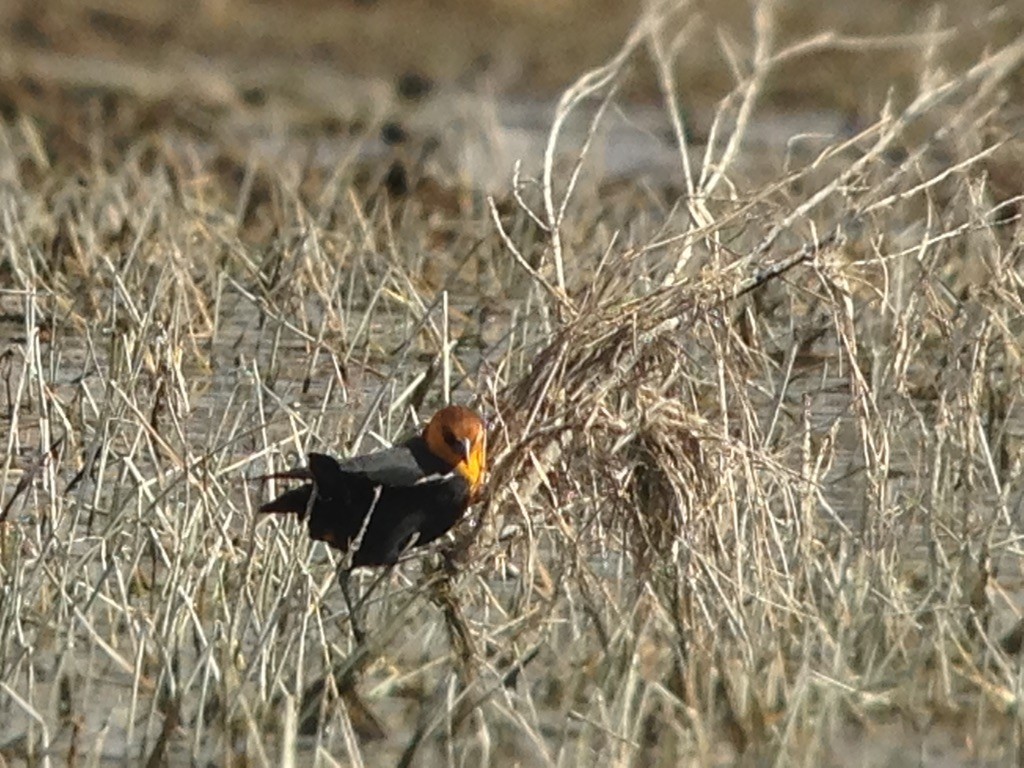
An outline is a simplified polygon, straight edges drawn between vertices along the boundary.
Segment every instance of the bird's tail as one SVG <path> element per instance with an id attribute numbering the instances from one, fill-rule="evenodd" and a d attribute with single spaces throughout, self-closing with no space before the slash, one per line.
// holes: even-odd
<path id="1" fill-rule="evenodd" d="M 273 500 L 262 505 L 259 509 L 259 513 L 274 513 L 297 514 L 301 519 L 305 517 L 313 489 L 313 484 L 307 484 L 285 492 Z M 312 479 L 312 475 L 308 469 L 300 468 L 251 478 L 255 480 L 264 481 L 272 479 L 277 480 Z"/>
<path id="2" fill-rule="evenodd" d="M 329 456 L 314 453 L 309 456 L 310 467 L 262 476 L 255 479 L 312 479 L 315 484 L 307 484 L 285 492 L 273 500 L 262 505 L 259 509 L 259 513 L 274 513 L 297 514 L 301 521 L 309 510 L 311 497 L 316 486 L 318 500 L 327 501 L 337 497 L 343 493 L 343 474 L 337 461 Z"/>
<path id="3" fill-rule="evenodd" d="M 342 498 L 346 495 L 345 482 L 345 476 L 337 460 L 327 455 L 312 452 L 309 456 L 309 471 L 317 489 L 317 496 L 327 501 Z"/>
<path id="4" fill-rule="evenodd" d="M 305 517 L 313 489 L 312 483 L 303 486 L 287 491 L 273 500 L 262 505 L 259 509 L 259 513 L 277 513 L 298 514 L 301 520 Z"/>

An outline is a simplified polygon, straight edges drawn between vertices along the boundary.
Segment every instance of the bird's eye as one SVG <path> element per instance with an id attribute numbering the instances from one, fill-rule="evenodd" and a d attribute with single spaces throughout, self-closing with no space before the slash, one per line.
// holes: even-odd
<path id="1" fill-rule="evenodd" d="M 443 432 L 443 439 L 449 446 L 453 448 L 457 448 L 460 444 L 458 440 L 452 431 L 446 428 Z"/>

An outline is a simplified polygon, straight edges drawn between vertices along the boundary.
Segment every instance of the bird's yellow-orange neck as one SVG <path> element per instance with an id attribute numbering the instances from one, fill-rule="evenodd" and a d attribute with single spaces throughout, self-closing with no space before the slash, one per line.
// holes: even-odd
<path id="1" fill-rule="evenodd" d="M 486 470 L 486 440 L 482 431 L 479 440 L 472 445 L 469 455 L 466 459 L 455 465 L 455 469 L 465 477 L 470 486 L 471 492 L 474 496 L 482 484 L 484 474 Z"/>

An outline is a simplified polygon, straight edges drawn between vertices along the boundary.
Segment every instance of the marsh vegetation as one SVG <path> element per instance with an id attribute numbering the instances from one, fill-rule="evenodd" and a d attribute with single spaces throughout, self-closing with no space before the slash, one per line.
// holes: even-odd
<path id="1" fill-rule="evenodd" d="M 343 80 L 326 42 L 308 60 L 280 53 L 312 30 L 273 24 L 275 3 L 252 10 L 234 48 L 213 56 L 212 30 L 237 7 L 206 3 L 191 24 L 94 5 L 84 23 L 98 42 L 62 56 L 58 8 L 14 20 L 20 58 L 3 62 L 0 174 L 0 764 L 467 765 L 785 765 L 1014 764 L 1024 759 L 1021 707 L 1024 346 L 1022 75 L 1024 40 L 1012 11 L 998 7 L 971 22 L 937 12 L 853 32 L 826 15 L 792 24 L 771 2 L 720 17 L 697 2 L 653 3 L 610 17 L 620 48 L 580 45 L 605 60 L 555 59 L 547 33 L 588 12 L 569 2 L 532 22 L 536 90 L 487 96 L 485 87 L 374 79 L 382 68 Z M 276 490 L 249 478 L 301 463 L 309 449 L 349 455 L 392 443 L 450 398 L 490 417 L 488 496 L 443 543 L 408 559 L 376 588 L 368 606 L 369 638 L 355 644 L 335 579 L 338 556 L 290 522 L 258 521 L 254 510 Z M 146 34 L 211 58 L 131 59 L 116 39 Z M 701 92 L 687 88 L 698 52 L 719 65 Z M 554 101 L 539 95 L 571 67 L 576 80 Z M 496 45 L 490 76 L 501 84 L 504 51 Z M 375 8 L 328 11 L 311 1 L 307 13 L 386 13 Z M 837 101 L 809 100 L 833 83 Z"/>

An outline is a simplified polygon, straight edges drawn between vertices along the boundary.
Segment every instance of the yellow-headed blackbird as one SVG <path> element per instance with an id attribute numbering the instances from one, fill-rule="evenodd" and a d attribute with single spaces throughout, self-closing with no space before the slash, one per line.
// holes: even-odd
<path id="1" fill-rule="evenodd" d="M 309 468 L 277 476 L 313 480 L 308 484 L 288 491 L 262 506 L 259 512 L 298 514 L 301 520 L 308 516 L 309 536 L 346 552 L 355 544 L 351 567 L 393 565 L 407 548 L 424 545 L 445 534 L 458 521 L 480 491 L 486 460 L 485 424 L 471 409 L 453 405 L 436 412 L 422 433 L 390 449 L 341 461 L 322 454 L 309 454 Z"/>

